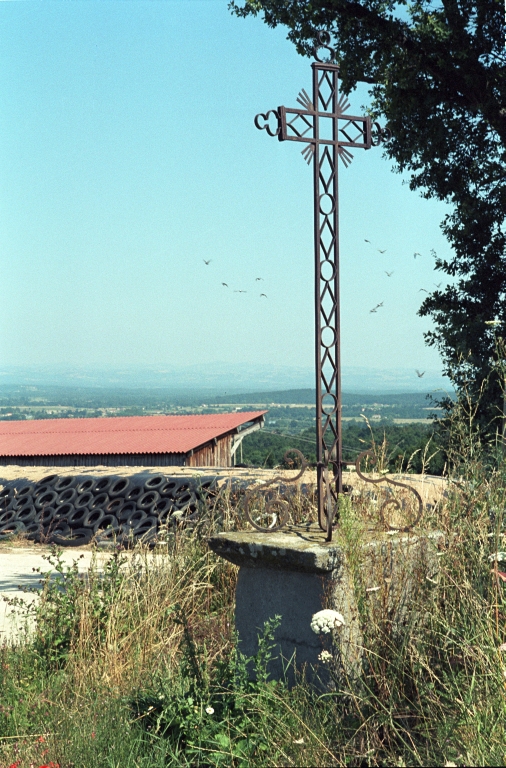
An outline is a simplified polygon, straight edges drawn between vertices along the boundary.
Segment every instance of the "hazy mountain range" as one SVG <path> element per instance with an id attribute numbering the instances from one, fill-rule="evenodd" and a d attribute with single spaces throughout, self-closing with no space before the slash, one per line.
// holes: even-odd
<path id="1" fill-rule="evenodd" d="M 163 365 L 155 365 L 147 367 L 103 368 L 68 366 L 0 366 L 0 385 L 48 386 L 122 388 L 152 388 L 176 391 L 195 391 L 222 394 L 228 393 L 255 392 L 314 387 L 314 373 L 312 369 L 284 366 L 276 366 L 259 363 L 254 364 L 213 362 L 182 367 Z M 344 367 L 342 373 L 342 389 L 349 392 L 364 393 L 426 392 L 441 388 L 451 390 L 449 382 L 436 370 L 418 371 L 424 375 L 420 377 L 415 370 L 402 368 L 376 369 L 364 367 Z"/>

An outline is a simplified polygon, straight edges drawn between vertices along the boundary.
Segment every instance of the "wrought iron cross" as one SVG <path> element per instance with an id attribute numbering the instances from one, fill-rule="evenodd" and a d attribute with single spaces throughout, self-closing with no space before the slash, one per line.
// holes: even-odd
<path id="1" fill-rule="evenodd" d="M 334 522 L 338 514 L 338 499 L 342 489 L 341 388 L 340 343 L 338 203 L 338 156 L 348 167 L 353 157 L 350 148 L 370 149 L 388 136 L 377 123 L 372 124 L 370 117 L 348 116 L 349 102 L 338 91 L 339 66 L 335 62 L 335 51 L 329 46 L 330 34 L 320 31 L 314 53 L 312 99 L 303 88 L 296 99 L 301 108 L 280 107 L 255 117 L 255 126 L 282 141 L 294 141 L 306 143 L 301 153 L 309 165 L 313 160 L 314 196 L 315 302 L 316 337 L 316 404 L 318 515 L 319 526 L 327 533 L 327 541 L 331 541 Z M 318 54 L 323 47 L 330 51 L 330 61 L 323 61 Z M 274 127 L 270 122 L 272 114 L 275 121 Z"/>

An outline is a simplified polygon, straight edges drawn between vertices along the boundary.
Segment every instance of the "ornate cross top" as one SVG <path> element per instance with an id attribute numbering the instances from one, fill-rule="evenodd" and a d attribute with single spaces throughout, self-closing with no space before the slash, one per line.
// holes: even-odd
<path id="1" fill-rule="evenodd" d="M 318 518 L 321 529 L 327 531 L 327 541 L 332 540 L 332 531 L 338 515 L 338 498 L 342 491 L 341 390 L 339 290 L 338 186 L 338 155 L 347 168 L 353 157 L 350 148 L 369 149 L 389 137 L 370 117 L 348 116 L 349 103 L 345 97 L 339 97 L 338 88 L 339 67 L 335 61 L 335 51 L 329 46 L 330 34 L 320 31 L 314 53 L 316 61 L 312 63 L 312 100 L 303 88 L 296 99 L 301 108 L 287 108 L 283 106 L 255 117 L 255 126 L 281 141 L 303 142 L 302 155 L 309 165 L 313 160 L 314 204 L 316 350 L 316 399 Z M 323 47 L 330 52 L 330 61 L 323 61 L 318 54 Z M 271 126 L 271 116 L 276 120 Z"/>
<path id="2" fill-rule="evenodd" d="M 372 123 L 369 116 L 364 117 L 348 115 L 349 103 L 345 96 L 339 96 L 338 89 L 339 65 L 335 63 L 335 51 L 328 44 L 330 37 L 327 32 L 319 32 L 319 44 L 313 49 L 316 60 L 312 65 L 313 73 L 313 93 L 312 100 L 303 88 L 296 99 L 302 108 L 289 108 L 281 106 L 274 110 L 256 115 L 254 122 L 258 129 L 267 131 L 270 136 L 277 136 L 279 141 L 298 141 L 308 144 L 301 152 L 308 163 L 312 161 L 317 145 L 337 146 L 338 152 L 346 168 L 354 157 L 347 147 L 367 149 L 379 144 L 387 136 L 377 123 Z M 321 60 L 318 53 L 324 47 L 331 53 L 331 59 L 327 63 Z M 271 114 L 276 119 L 276 126 L 271 128 L 270 119 Z"/>

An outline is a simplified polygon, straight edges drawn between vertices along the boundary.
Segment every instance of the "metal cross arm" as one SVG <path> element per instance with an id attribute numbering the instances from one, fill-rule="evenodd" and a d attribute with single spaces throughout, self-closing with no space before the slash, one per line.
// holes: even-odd
<path id="1" fill-rule="evenodd" d="M 296 99 L 300 107 L 290 108 L 282 106 L 254 118 L 255 126 L 281 141 L 297 141 L 305 144 L 301 154 L 308 163 L 313 162 L 314 201 L 315 303 L 316 353 L 316 399 L 318 520 L 321 528 L 327 532 L 327 540 L 331 541 L 333 528 L 338 516 L 338 502 L 342 487 L 341 394 L 339 286 L 338 191 L 338 156 L 348 167 L 353 157 L 350 148 L 370 149 L 388 136 L 369 116 L 353 116 L 346 113 L 350 106 L 345 96 L 339 96 L 339 67 L 335 62 L 335 51 L 329 47 L 330 35 L 321 32 L 314 53 L 316 61 L 312 63 L 312 99 L 303 88 Z M 331 54 L 331 61 L 322 61 L 318 54 L 321 48 L 326 48 Z"/>

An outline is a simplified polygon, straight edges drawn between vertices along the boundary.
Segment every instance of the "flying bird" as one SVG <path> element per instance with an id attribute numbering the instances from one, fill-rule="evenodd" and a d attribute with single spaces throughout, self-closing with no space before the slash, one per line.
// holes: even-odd
<path id="1" fill-rule="evenodd" d="M 428 291 L 427 290 L 422 288 L 421 290 L 420 288 L 418 292 L 423 292 L 421 291 L 428 293 L 430 292 Z"/>
<path id="2" fill-rule="evenodd" d="M 260 296 L 261 298 L 262 296 L 267 298 L 267 295 L 263 293 L 261 293 Z"/>
<path id="3" fill-rule="evenodd" d="M 394 271 L 389 272 L 385 270 L 385 275 L 386 273 L 388 277 L 391 277 L 393 275 Z"/>
<path id="4" fill-rule="evenodd" d="M 209 265 L 210 264 L 212 260 L 211 259 L 207 260 L 203 259 L 204 263 L 207 265 Z"/>
<path id="5" fill-rule="evenodd" d="M 434 284 L 437 289 L 439 289 L 442 284 L 441 282 L 438 284 Z"/>
<path id="6" fill-rule="evenodd" d="M 423 377 L 425 372 L 421 372 L 417 369 L 415 369 L 416 372 L 418 377 L 420 378 Z"/>
<path id="7" fill-rule="evenodd" d="M 422 254 L 418 252 L 415 252 L 414 255 L 415 260 L 417 256 L 421 256 Z"/>
<path id="8" fill-rule="evenodd" d="M 227 286 L 229 285 L 224 282 L 222 282 L 222 286 L 229 287 Z"/>
<path id="9" fill-rule="evenodd" d="M 364 241 L 370 244 L 372 243 L 367 239 L 364 239 Z"/>
<path id="10" fill-rule="evenodd" d="M 383 307 L 383 302 L 377 304 L 374 308 L 370 310 L 370 313 L 374 313 L 378 310 L 376 309 Z"/>
<path id="11" fill-rule="evenodd" d="M 242 290 L 234 290 L 234 292 L 242 293 L 246 293 L 248 291 Z"/>
<path id="12" fill-rule="evenodd" d="M 382 254 L 384 254 L 386 251 L 386 249 L 382 250 L 380 249 L 376 249 Z"/>
<path id="13" fill-rule="evenodd" d="M 256 281 L 263 281 L 263 278 L 259 277 L 258 278 L 257 276 Z"/>

